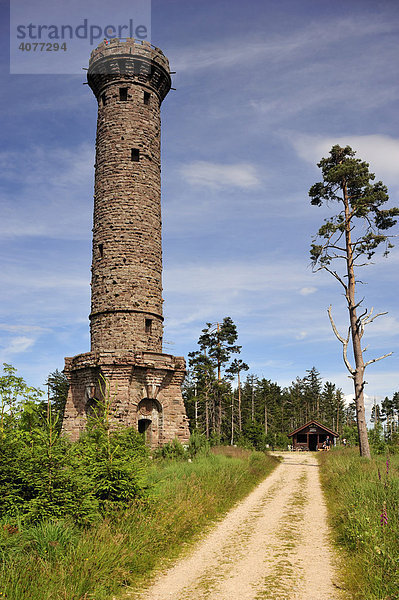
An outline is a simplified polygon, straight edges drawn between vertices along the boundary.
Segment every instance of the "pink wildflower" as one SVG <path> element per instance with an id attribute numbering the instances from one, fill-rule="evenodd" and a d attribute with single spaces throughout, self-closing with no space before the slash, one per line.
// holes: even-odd
<path id="1" fill-rule="evenodd" d="M 380 517 L 380 521 L 381 527 L 385 527 L 388 523 L 388 519 L 386 505 L 384 502 L 383 507 Z"/>

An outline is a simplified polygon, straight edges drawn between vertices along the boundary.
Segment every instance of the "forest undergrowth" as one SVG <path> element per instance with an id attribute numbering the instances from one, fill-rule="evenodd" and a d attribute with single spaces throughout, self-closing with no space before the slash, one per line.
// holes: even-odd
<path id="1" fill-rule="evenodd" d="M 225 456 L 222 450 L 216 455 L 205 449 L 192 456 L 175 442 L 152 460 L 147 461 L 144 474 L 140 471 L 140 480 L 145 482 L 145 490 L 125 507 L 106 505 L 101 517 L 87 524 L 69 518 L 26 519 L 16 516 L 2 516 L 0 528 L 0 550 L 2 562 L 0 577 L 0 598 L 11 600 L 108 600 L 114 596 L 123 597 L 124 591 L 134 589 L 146 582 L 153 572 L 171 558 L 177 556 L 184 546 L 197 535 L 211 522 L 222 515 L 237 501 L 245 495 L 276 466 L 278 460 L 263 453 L 236 449 L 235 456 Z"/>

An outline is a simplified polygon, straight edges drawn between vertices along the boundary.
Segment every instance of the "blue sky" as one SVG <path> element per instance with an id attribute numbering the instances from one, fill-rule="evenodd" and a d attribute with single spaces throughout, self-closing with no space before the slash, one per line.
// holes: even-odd
<path id="1" fill-rule="evenodd" d="M 162 106 L 162 194 L 163 212 L 165 351 L 182 356 L 193 350 L 205 321 L 216 322 L 230 315 L 238 327 L 242 356 L 253 372 L 285 386 L 314 365 L 325 380 L 333 380 L 349 395 L 353 388 L 341 359 L 341 348 L 331 331 L 326 309 L 331 302 L 340 331 L 346 329 L 347 315 L 341 291 L 327 274 L 311 272 L 309 257 L 310 240 L 330 210 L 309 205 L 308 190 L 321 176 L 316 164 L 335 143 L 350 144 L 388 187 L 392 205 L 399 205 L 399 133 L 398 129 L 399 5 L 395 2 L 347 1 L 210 1 L 159 0 L 152 3 L 152 40 L 169 57 L 176 91 L 171 91 Z M 1 2 L 1 107 L 0 264 L 0 361 L 14 364 L 31 385 L 42 385 L 50 371 L 63 368 L 63 358 L 89 350 L 90 272 L 96 102 L 82 75 L 9 75 L 9 18 L 7 5 Z M 364 305 L 389 314 L 375 321 L 366 332 L 367 359 L 392 351 L 395 355 L 367 368 L 367 396 L 379 399 L 398 390 L 398 281 L 399 247 L 386 259 L 378 258 L 362 272 Z M 127 3 L 112 3 L 122 15 Z"/>

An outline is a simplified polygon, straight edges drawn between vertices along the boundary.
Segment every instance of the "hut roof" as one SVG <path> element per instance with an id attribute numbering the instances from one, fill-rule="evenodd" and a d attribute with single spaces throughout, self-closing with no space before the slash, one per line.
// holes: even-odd
<path id="1" fill-rule="evenodd" d="M 288 434 L 288 437 L 290 437 L 304 429 L 312 425 L 316 426 L 324 430 L 328 433 L 334 437 L 339 437 L 339 434 L 333 431 L 324 425 L 315 420 L 311 420 Z"/>

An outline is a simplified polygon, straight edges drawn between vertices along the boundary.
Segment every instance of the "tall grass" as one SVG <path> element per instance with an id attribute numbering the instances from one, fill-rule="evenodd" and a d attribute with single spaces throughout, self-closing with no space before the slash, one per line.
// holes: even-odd
<path id="1" fill-rule="evenodd" d="M 393 600 L 399 598 L 399 455 L 373 457 L 371 460 L 362 459 L 355 449 L 345 449 L 320 455 L 322 482 L 325 490 L 336 542 L 343 548 L 346 554 L 344 579 L 353 598 L 357 600 Z"/>
<path id="2" fill-rule="evenodd" d="M 0 598 L 5 597 L 9 600 L 109 600 L 115 596 L 122 597 L 124 588 L 140 586 L 165 561 L 178 554 L 185 542 L 191 540 L 211 521 L 219 516 L 245 495 L 277 465 L 277 460 L 262 453 L 243 453 L 239 458 L 211 455 L 187 461 L 160 461 L 151 468 L 148 480 L 151 489 L 150 500 L 138 500 L 125 512 L 116 512 L 98 525 L 84 531 L 67 522 L 49 522 L 27 528 L 0 524 L 0 551 L 2 562 L 0 577 Z"/>

